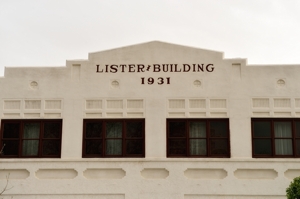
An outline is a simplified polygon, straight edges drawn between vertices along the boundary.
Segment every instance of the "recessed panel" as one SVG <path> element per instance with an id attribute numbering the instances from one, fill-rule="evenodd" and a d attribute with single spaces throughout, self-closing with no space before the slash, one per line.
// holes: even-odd
<path id="1" fill-rule="evenodd" d="M 45 109 L 50 110 L 60 110 L 61 108 L 61 100 L 45 100 Z"/>
<path id="2" fill-rule="evenodd" d="M 4 103 L 4 110 L 17 110 L 21 108 L 21 101 L 19 100 L 5 100 Z"/>
<path id="3" fill-rule="evenodd" d="M 210 102 L 210 108 L 227 108 L 226 101 L 226 99 L 211 99 Z"/>
<path id="4" fill-rule="evenodd" d="M 36 173 L 36 177 L 39 179 L 74 179 L 78 174 L 76 170 L 72 169 L 39 169 Z"/>
<path id="5" fill-rule="evenodd" d="M 253 108 L 268 108 L 270 107 L 269 100 L 268 98 L 254 98 L 256 99 L 252 99 L 253 104 Z"/>
<path id="6" fill-rule="evenodd" d="M 143 100 L 127 100 L 127 108 L 130 109 L 142 109 L 143 107 Z"/>
<path id="7" fill-rule="evenodd" d="M 284 176 L 285 174 L 285 177 L 292 180 L 293 179 L 300 176 L 300 169 L 287 169 L 289 170 L 285 171 Z"/>
<path id="8" fill-rule="evenodd" d="M 84 177 L 88 179 L 121 179 L 126 176 L 126 172 L 122 169 L 115 168 L 117 169 L 111 168 L 113 169 L 88 169 L 83 172 Z"/>
<path id="9" fill-rule="evenodd" d="M 169 108 L 172 109 L 181 109 L 185 108 L 185 100 L 183 99 L 170 99 L 169 102 Z"/>
<path id="10" fill-rule="evenodd" d="M 86 100 L 86 109 L 102 109 L 102 100 Z"/>
<path id="11" fill-rule="evenodd" d="M 291 100 L 289 99 L 274 99 L 274 107 L 277 108 L 290 108 L 291 106 Z"/>
<path id="12" fill-rule="evenodd" d="M 265 179 L 275 179 L 278 175 L 278 173 L 273 169 L 238 169 L 234 172 L 234 176 L 239 179 L 258 179 L 256 180 Z"/>
<path id="13" fill-rule="evenodd" d="M 206 108 L 206 100 L 204 99 L 190 99 L 189 102 L 189 108 Z"/>
<path id="14" fill-rule="evenodd" d="M 35 110 L 37 109 L 41 109 L 41 100 L 25 100 L 25 109 L 31 109 Z"/>
<path id="15" fill-rule="evenodd" d="M 190 179 L 223 179 L 227 176 L 227 172 L 223 169 L 187 169 L 184 173 L 185 176 Z"/>
<path id="16" fill-rule="evenodd" d="M 30 174 L 28 170 L 24 169 L 2 169 L 4 170 L 0 170 L 0 180 L 4 180 L 8 179 L 9 182 L 9 180 L 18 179 L 24 179 L 28 178 Z"/>
<path id="17" fill-rule="evenodd" d="M 123 107 L 123 100 L 107 100 L 107 108 L 110 109 L 122 109 Z"/>
<path id="18" fill-rule="evenodd" d="M 169 171 L 163 168 L 146 168 L 141 171 L 141 176 L 147 179 L 164 179 L 168 177 L 169 175 Z"/>

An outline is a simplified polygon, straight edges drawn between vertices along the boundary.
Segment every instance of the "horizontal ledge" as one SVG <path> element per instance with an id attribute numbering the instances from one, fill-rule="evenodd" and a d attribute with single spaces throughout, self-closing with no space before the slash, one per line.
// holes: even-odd
<path id="1" fill-rule="evenodd" d="M 279 159 L 273 158 L 269 158 L 271 159 L 265 158 L 78 158 L 70 159 L 48 158 L 50 159 L 43 158 L 37 159 L 39 158 L 34 158 L 30 159 L 30 158 L 25 159 L 11 158 L 3 159 L 5 158 L 0 158 L 0 163 L 18 163 L 18 162 L 23 163 L 29 163 L 33 162 L 37 163 L 56 162 L 54 163 L 76 162 L 88 163 L 91 162 L 103 163 L 114 162 L 189 162 L 187 163 L 196 162 L 200 163 L 203 162 L 211 162 L 209 163 L 217 162 L 232 163 L 236 162 L 259 163 L 265 163 L 263 162 L 270 163 L 300 163 L 300 158 L 277 158 Z M 0 170 L 1 168 L 1 164 L 0 165 Z"/>

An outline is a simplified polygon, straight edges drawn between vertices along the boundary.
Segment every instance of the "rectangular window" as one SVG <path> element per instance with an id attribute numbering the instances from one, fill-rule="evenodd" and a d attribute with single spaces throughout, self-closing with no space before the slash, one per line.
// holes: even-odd
<path id="1" fill-rule="evenodd" d="M 252 118 L 252 149 L 253 157 L 258 158 L 265 158 L 276 157 L 280 158 L 289 157 L 300 157 L 300 119 L 285 119 L 287 118 L 282 119 L 276 118 L 277 119 L 272 119 Z"/>
<path id="2" fill-rule="evenodd" d="M 145 157 L 145 119 L 84 119 L 83 126 L 83 152 L 82 157 L 86 158 L 99 157 Z"/>
<path id="3" fill-rule="evenodd" d="M 229 119 L 167 119 L 167 156 L 170 157 L 230 157 L 229 129 Z"/>
<path id="4" fill-rule="evenodd" d="M 0 139 L 1 147 L 2 151 L 1 158 L 59 158 L 61 155 L 61 144 L 62 124 L 62 120 L 25 120 L 1 120 L 1 135 Z"/>

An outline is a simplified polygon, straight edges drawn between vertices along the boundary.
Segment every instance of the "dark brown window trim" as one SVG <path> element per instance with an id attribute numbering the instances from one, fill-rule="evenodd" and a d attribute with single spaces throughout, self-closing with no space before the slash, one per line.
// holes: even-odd
<path id="1" fill-rule="evenodd" d="M 166 128 L 167 149 L 166 153 L 168 158 L 184 158 L 182 157 L 189 158 L 230 158 L 230 136 L 229 123 L 229 119 L 224 119 L 220 118 L 216 119 L 212 118 L 213 119 L 204 119 L 182 118 L 178 119 L 173 118 L 175 119 L 167 119 L 166 122 L 167 123 Z M 206 124 L 206 138 L 202 140 L 206 140 L 206 154 L 204 155 L 191 155 L 189 149 L 190 146 L 189 141 L 190 139 L 194 139 L 189 137 L 189 123 L 191 122 L 205 122 Z M 173 154 L 170 152 L 171 148 L 170 147 L 170 143 L 171 139 L 174 139 L 169 135 L 170 133 L 170 122 L 184 122 L 185 124 L 185 136 L 178 139 L 186 139 L 185 144 L 186 152 L 183 154 Z M 212 137 L 210 131 L 210 123 L 212 122 L 216 122 L 218 121 L 225 122 L 226 124 L 226 136 L 224 137 Z M 219 139 L 226 140 L 227 148 L 226 147 L 227 153 L 223 154 L 213 154 L 212 151 L 212 140 L 217 140 Z M 176 137 L 173 138 L 177 139 Z"/>
<path id="2" fill-rule="evenodd" d="M 300 119 L 298 118 L 251 118 L 251 122 L 252 152 L 252 157 L 255 158 L 300 158 L 300 151 L 299 153 L 300 144 L 298 146 L 296 141 L 300 142 L 300 136 L 295 132 L 299 131 L 300 132 Z M 290 139 L 292 142 L 292 155 L 276 155 L 275 152 L 276 149 L 275 142 L 276 139 Z M 291 122 L 292 137 L 275 137 L 274 122 Z M 254 129 L 254 123 L 257 122 L 269 122 L 270 126 L 271 135 L 270 136 L 260 137 L 255 136 Z M 271 151 L 271 154 L 256 154 L 255 151 L 255 145 L 254 141 L 259 139 L 264 140 L 270 140 L 271 144 L 271 148 L 268 149 Z M 298 123 L 299 127 L 299 128 L 296 129 L 296 123 Z M 297 147 L 298 149 L 298 154 L 297 151 Z"/>
<path id="3" fill-rule="evenodd" d="M 145 156 L 145 119 L 135 118 L 137 119 L 84 119 L 83 122 L 83 134 L 82 153 L 82 157 L 85 158 L 144 158 Z M 106 128 L 106 124 L 109 122 L 121 122 L 122 124 L 122 137 L 118 138 L 107 138 L 104 133 Z M 122 150 L 121 154 L 117 155 L 108 155 L 106 152 L 106 140 L 110 140 L 108 139 L 119 139 L 122 143 L 121 152 Z M 126 132 L 127 123 L 133 123 L 136 122 L 141 122 L 142 124 L 142 133 L 141 131 L 142 136 L 140 137 L 127 137 L 126 134 L 127 130 Z M 87 124 L 90 123 L 102 123 L 102 135 L 98 137 L 92 137 L 88 138 L 86 134 L 87 134 Z M 142 146 L 141 153 L 137 154 L 127 154 L 126 145 L 126 141 L 134 141 L 134 140 L 139 142 L 139 140 Z M 100 144 L 99 146 L 99 150 L 101 150 L 97 153 L 89 154 L 87 152 L 87 148 L 86 144 L 88 140 L 98 140 Z"/>
<path id="4" fill-rule="evenodd" d="M 62 119 L 2 119 L 1 121 L 0 146 L 2 150 L 3 148 L 3 154 L 0 154 L 0 158 L 60 158 L 61 156 L 61 151 L 62 129 Z M 40 127 L 39 138 L 23 138 L 24 124 L 26 123 L 39 123 Z M 24 140 L 35 140 L 39 141 L 38 150 L 38 154 L 36 155 L 22 155 L 22 150 L 23 152 L 22 145 Z M 60 126 L 59 127 L 58 137 L 50 138 L 48 138 L 44 137 L 44 125 L 47 123 L 56 123 Z M 16 123 L 14 124 L 19 125 L 19 128 L 18 137 L 14 138 L 4 138 L 4 128 L 5 124 L 10 124 L 12 123 Z M 57 144 L 58 148 L 57 154 L 51 155 L 43 155 L 43 147 L 47 145 L 45 143 L 48 141 L 55 141 L 60 142 Z M 17 154 L 13 155 L 5 155 L 5 151 L 6 151 L 8 146 L 3 146 L 5 142 L 10 141 L 11 141 L 18 142 L 17 147 L 18 147 Z"/>

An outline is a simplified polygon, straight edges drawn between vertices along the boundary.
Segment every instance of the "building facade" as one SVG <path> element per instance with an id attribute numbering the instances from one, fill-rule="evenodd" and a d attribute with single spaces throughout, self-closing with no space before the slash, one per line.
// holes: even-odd
<path id="1" fill-rule="evenodd" d="M 300 65 L 247 65 L 246 59 L 223 59 L 223 53 L 154 41 L 147 43 L 94 53 L 90 53 L 87 60 L 69 60 L 64 67 L 6 67 L 4 77 L 0 78 L 0 107 L 1 127 L 0 186 L 5 187 L 8 180 L 8 189 L 1 196 L 5 198 L 25 199 L 37 198 L 41 199 L 48 198 L 155 199 L 240 199 L 248 198 L 269 199 L 285 199 L 285 190 L 293 178 L 300 175 L 300 84 L 299 79 Z"/>

